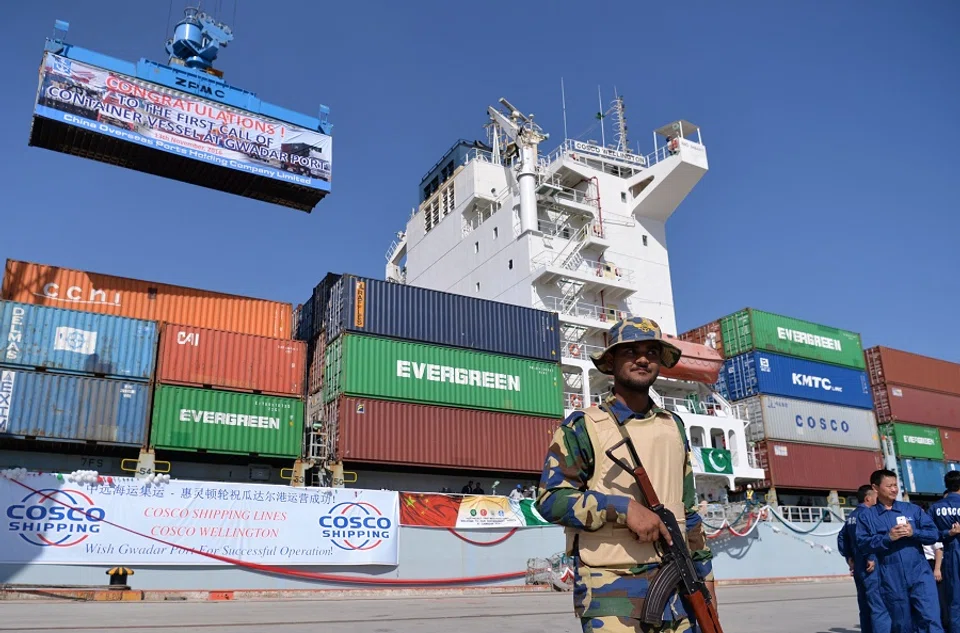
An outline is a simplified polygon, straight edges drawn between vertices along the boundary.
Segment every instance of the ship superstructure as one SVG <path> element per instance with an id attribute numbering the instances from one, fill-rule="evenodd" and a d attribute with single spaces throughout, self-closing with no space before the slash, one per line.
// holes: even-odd
<path id="1" fill-rule="evenodd" d="M 708 170 L 707 152 L 698 126 L 686 120 L 676 120 L 654 131 L 650 154 L 635 153 L 628 142 L 624 99 L 618 96 L 604 115 L 614 119 L 615 143 L 605 144 L 590 140 L 564 139 L 555 150 L 542 154 L 539 147 L 550 138 L 531 116 L 501 98 L 502 109 L 489 107 L 486 142 L 461 140 L 454 144 L 420 181 L 419 204 L 387 252 L 386 277 L 391 281 L 552 311 L 559 314 L 565 387 L 565 407 L 568 412 L 609 392 L 609 378 L 596 371 L 588 355 L 602 348 L 610 325 L 625 315 L 644 315 L 657 321 L 665 333 L 677 333 L 665 225 L 671 215 Z M 761 478 L 763 472 L 750 463 L 741 420 L 732 408 L 703 385 L 682 381 L 662 382 L 671 395 L 664 400 L 672 408 L 683 407 L 686 424 L 703 430 L 702 447 L 728 451 L 736 458 L 728 477 L 731 488 L 736 477 Z M 699 410 L 674 403 L 704 401 Z"/>

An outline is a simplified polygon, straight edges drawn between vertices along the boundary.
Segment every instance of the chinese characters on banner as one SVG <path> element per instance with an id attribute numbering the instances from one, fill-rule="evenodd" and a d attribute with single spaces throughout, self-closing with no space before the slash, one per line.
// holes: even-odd
<path id="1" fill-rule="evenodd" d="M 145 485 L 131 478 L 111 478 L 94 485 L 68 483 L 51 474 L 32 474 L 17 482 L 0 478 L 0 496 L 4 525 L 0 533 L 0 563 L 116 564 L 119 559 L 125 565 L 222 565 L 226 563 L 159 542 L 150 537 L 203 552 L 258 564 L 282 566 L 299 565 L 398 565 L 399 506 L 397 492 L 354 489 L 299 489 L 282 486 L 175 481 L 162 485 Z"/>

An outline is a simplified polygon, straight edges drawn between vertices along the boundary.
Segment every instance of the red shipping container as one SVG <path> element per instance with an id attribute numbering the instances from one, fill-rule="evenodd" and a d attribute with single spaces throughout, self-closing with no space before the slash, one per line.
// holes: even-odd
<path id="1" fill-rule="evenodd" d="M 724 360 L 721 354 L 710 347 L 681 339 L 668 335 L 664 335 L 667 340 L 678 347 L 682 353 L 681 359 L 674 368 L 661 368 L 660 373 L 663 377 L 698 382 L 712 385 L 716 383 L 723 366 Z"/>
<path id="2" fill-rule="evenodd" d="M 940 428 L 941 440 L 945 461 L 960 461 L 960 430 L 950 429 L 946 429 Z"/>
<path id="3" fill-rule="evenodd" d="M 883 347 L 877 346 L 864 351 L 871 384 L 883 383 L 909 386 L 920 389 L 960 395 L 960 364 Z"/>
<path id="4" fill-rule="evenodd" d="M 325 337 L 325 333 L 322 333 L 307 345 L 307 361 L 308 365 L 307 380 L 308 395 L 316 394 L 322 390 L 325 364 L 325 350 L 326 344 Z"/>
<path id="5" fill-rule="evenodd" d="M 197 289 L 18 261 L 8 259 L 2 285 L 2 299 L 40 305 L 86 311 L 153 321 L 188 324 L 193 326 L 263 336 L 291 338 L 292 305 Z"/>
<path id="6" fill-rule="evenodd" d="M 721 329 L 721 322 L 718 320 L 693 329 L 679 335 L 678 337 L 682 340 L 706 346 L 716 350 L 723 358 L 723 343 Z"/>
<path id="7" fill-rule="evenodd" d="M 820 490 L 837 490 L 843 492 L 855 492 L 860 486 L 869 482 L 870 475 L 876 470 L 882 468 L 882 458 L 880 452 L 832 447 L 791 442 L 767 441 L 767 479 L 775 486 L 785 488 Z"/>
<path id="8" fill-rule="evenodd" d="M 339 426 L 339 458 L 346 463 L 375 463 L 523 473 L 540 473 L 554 432 L 562 421 L 556 419 L 483 411 L 412 404 L 343 396 L 327 405 L 327 420 L 336 420 Z"/>
<path id="9" fill-rule="evenodd" d="M 164 324 L 161 330 L 156 380 L 165 384 L 221 388 L 230 390 L 299 397 L 304 395 L 306 344 L 302 341 L 256 336 L 174 324 Z"/>
<path id="10" fill-rule="evenodd" d="M 922 390 L 900 385 L 879 384 L 872 387 L 878 422 L 882 423 L 894 421 L 956 429 L 960 429 L 960 396 Z"/>

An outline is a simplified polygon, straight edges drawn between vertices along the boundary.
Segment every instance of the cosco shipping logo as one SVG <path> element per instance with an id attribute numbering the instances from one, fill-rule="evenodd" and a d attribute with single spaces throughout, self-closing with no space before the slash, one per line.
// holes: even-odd
<path id="1" fill-rule="evenodd" d="M 382 514 L 378 508 L 368 502 L 343 502 L 331 508 L 328 514 L 320 517 L 321 536 L 329 538 L 334 545 L 342 549 L 352 551 L 370 551 L 381 545 L 383 541 L 391 538 L 392 520 Z"/>
<path id="2" fill-rule="evenodd" d="M 90 497 L 82 492 L 75 490 L 44 489 L 27 494 L 19 503 L 9 505 L 6 510 L 9 531 L 17 533 L 24 541 L 38 547 L 72 547 L 85 541 L 89 536 L 100 532 L 101 522 L 105 517 L 105 510 L 95 505 Z"/>

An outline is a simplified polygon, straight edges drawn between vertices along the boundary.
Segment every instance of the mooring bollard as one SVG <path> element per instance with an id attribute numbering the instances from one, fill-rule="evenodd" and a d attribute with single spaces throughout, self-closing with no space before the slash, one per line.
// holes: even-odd
<path id="1" fill-rule="evenodd" d="M 134 575 L 134 571 L 132 569 L 124 567 L 115 567 L 108 570 L 106 574 L 110 576 L 110 580 L 109 584 L 111 588 L 123 588 L 127 587 L 127 577 L 130 575 Z"/>

